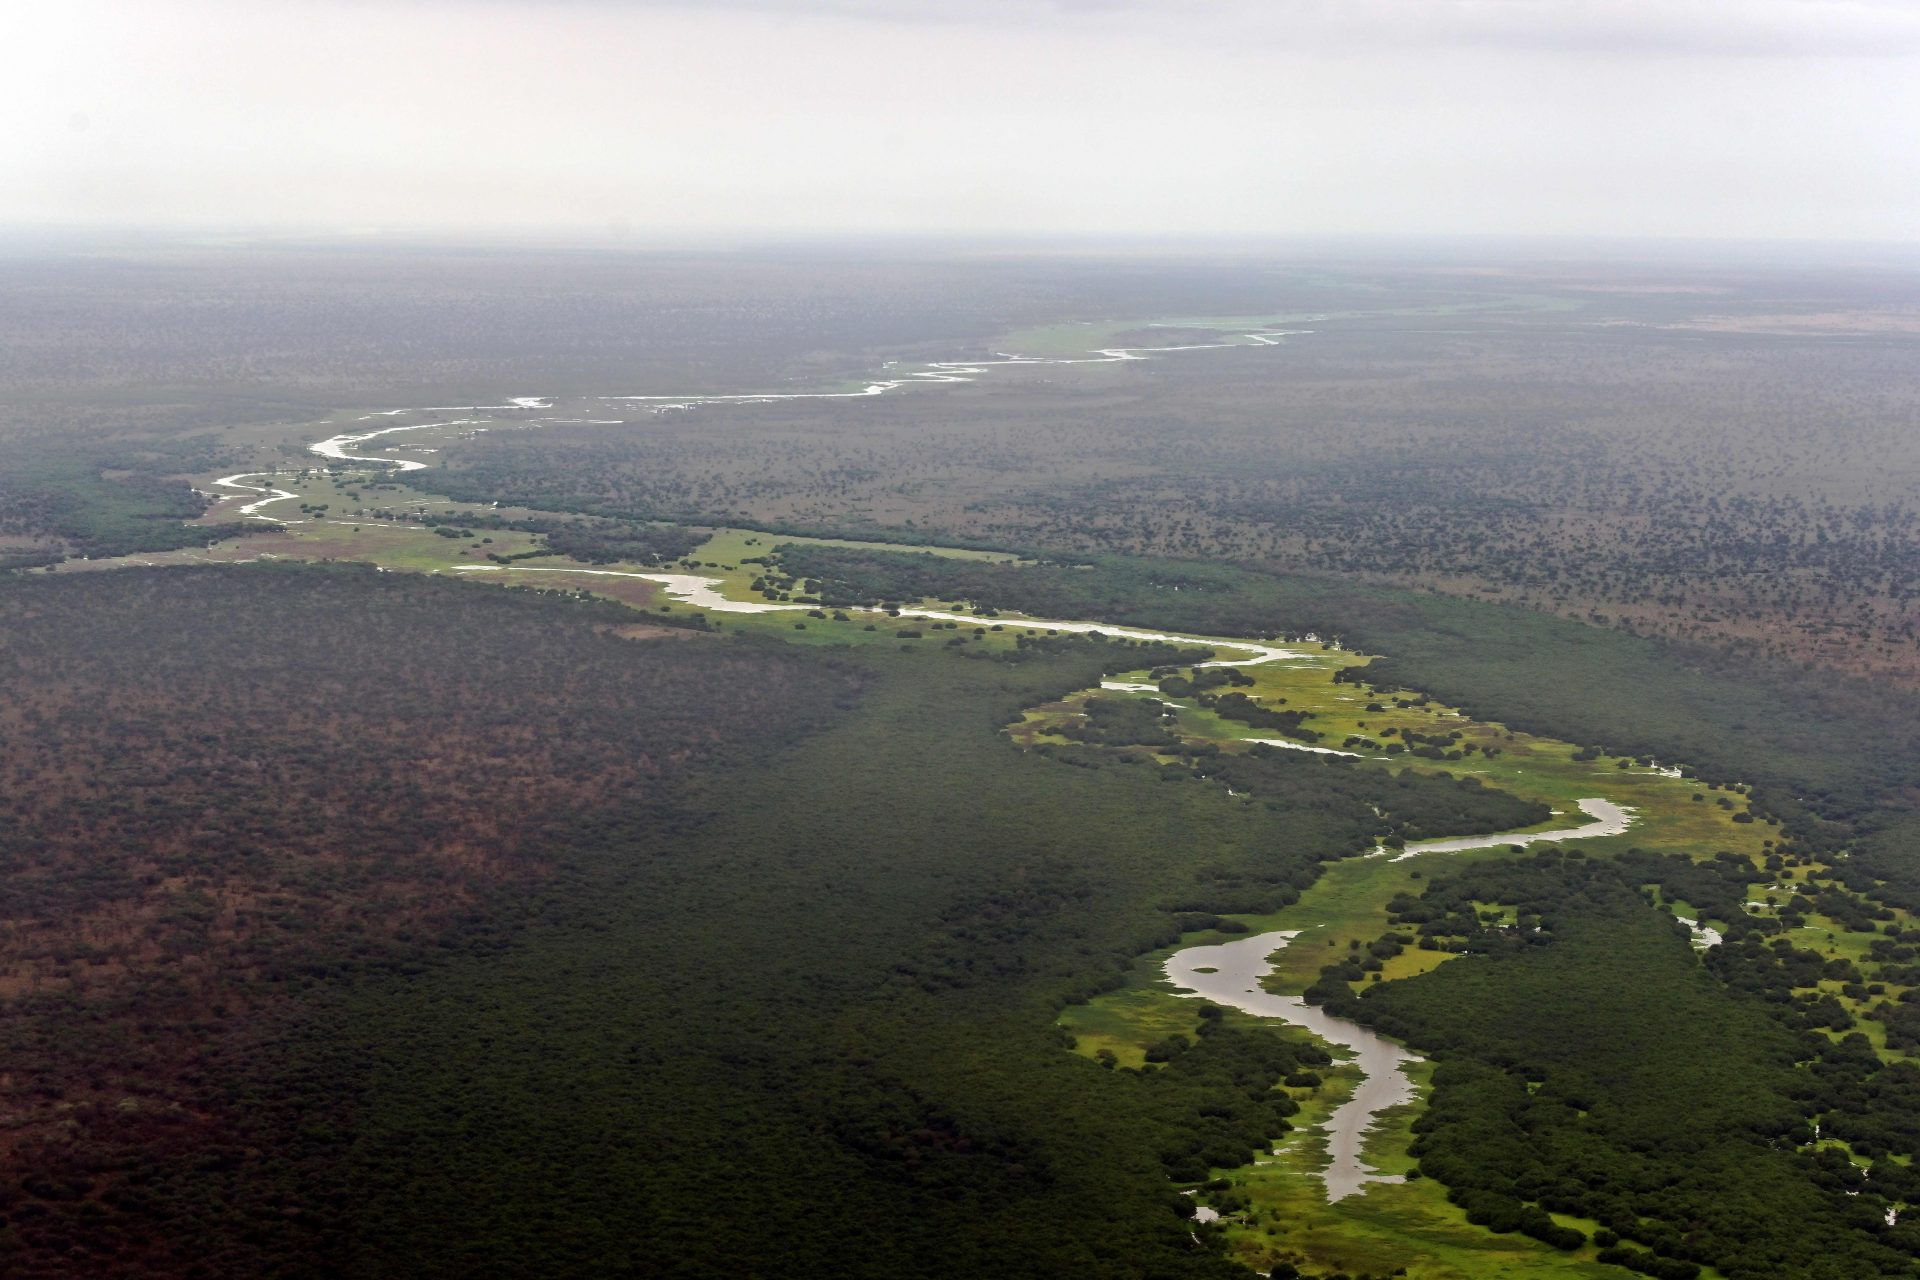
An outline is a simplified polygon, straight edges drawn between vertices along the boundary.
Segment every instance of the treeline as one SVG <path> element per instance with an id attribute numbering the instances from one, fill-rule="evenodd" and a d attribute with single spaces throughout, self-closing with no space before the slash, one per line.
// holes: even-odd
<path id="1" fill-rule="evenodd" d="M 1380 810 L 1380 825 L 1372 838 L 1386 844 L 1447 835 L 1472 835 L 1519 829 L 1545 821 L 1552 813 L 1547 806 L 1486 785 L 1470 774 L 1456 778 L 1443 771 L 1360 769 L 1349 761 L 1257 744 L 1243 754 L 1220 753 L 1195 762 L 1198 775 L 1218 779 L 1232 789 L 1263 797 L 1271 796 L 1283 783 L 1319 770 L 1330 776 L 1313 781 L 1316 788 L 1362 793 L 1369 808 Z M 1301 795 L 1293 803 L 1307 803 Z"/>
<path id="2" fill-rule="evenodd" d="M 1236 690 L 1217 695 L 1202 693 L 1195 696 L 1196 703 L 1227 721 L 1244 724 L 1256 729 L 1271 729 L 1310 743 L 1318 741 L 1324 735 L 1304 727 L 1304 722 L 1310 718 L 1310 713 L 1297 710 L 1276 710 Z"/>
<path id="3" fill-rule="evenodd" d="M 639 521 L 555 516 L 504 516 L 492 511 L 445 512 L 426 511 L 416 517 L 420 522 L 444 530 L 510 530 L 543 535 L 550 552 L 595 564 L 630 563 L 659 566 L 680 559 L 707 540 L 709 534 L 680 525 Z M 516 557 L 494 557 L 500 559 L 529 558 L 528 552 Z"/>
<path id="4" fill-rule="evenodd" d="M 1206 662 L 1215 657 L 1215 651 L 1205 647 L 1105 635 L 1098 633 L 1026 634 L 1024 630 L 1015 637 L 1015 651 L 1009 657 L 1019 660 L 1035 657 L 1098 653 L 1101 657 L 1101 674 L 1110 675 L 1147 668 L 1159 669 Z"/>
<path id="5" fill-rule="evenodd" d="M 1019 611 L 1043 618 L 1123 621 L 1116 613 L 1162 594 L 1180 597 L 1190 628 L 1211 620 L 1208 604 L 1220 607 L 1219 597 L 1232 595 L 1236 572 L 1219 566 L 1158 564 L 1110 557 L 1090 564 L 1037 563 L 967 559 L 926 552 L 894 552 L 811 544 L 779 544 L 773 553 L 784 572 L 815 589 L 823 601 L 847 606 L 874 607 L 923 599 L 945 600 Z M 1239 627 L 1220 634 L 1259 634 Z"/>
<path id="6" fill-rule="evenodd" d="M 1379 844 L 1397 847 L 1410 840 L 1447 835 L 1485 834 L 1531 826 L 1552 816 L 1549 807 L 1488 786 L 1472 775 L 1456 778 L 1442 771 L 1360 769 L 1345 759 L 1256 744 L 1244 752 L 1223 752 L 1211 744 L 1189 745 L 1165 729 L 1155 704 L 1142 698 L 1087 698 L 1088 723 L 1063 729 L 1072 745 L 1043 743 L 1032 748 L 1036 754 L 1081 768 L 1098 769 L 1117 765 L 1151 766 L 1163 782 L 1210 782 L 1238 795 L 1250 795 L 1272 813 L 1336 813 L 1352 832 L 1345 850 L 1355 853 Z M 1268 911 L 1291 903 L 1295 896 L 1284 893 Z M 1176 754 L 1185 759 L 1156 763 L 1160 754 Z M 1125 749 L 1142 746 L 1154 748 L 1153 753 Z"/>
<path id="7" fill-rule="evenodd" d="M 0 569 L 32 568 L 72 555 L 97 558 L 198 546 L 268 528 L 257 522 L 235 521 L 212 525 L 186 525 L 205 513 L 210 504 L 175 475 L 213 465 L 206 445 L 198 441 L 149 443 L 138 448 L 100 446 L 76 448 L 16 441 L 7 444 L 4 464 L 0 464 L 0 535 L 43 540 L 44 549 L 12 553 L 0 561 Z"/>

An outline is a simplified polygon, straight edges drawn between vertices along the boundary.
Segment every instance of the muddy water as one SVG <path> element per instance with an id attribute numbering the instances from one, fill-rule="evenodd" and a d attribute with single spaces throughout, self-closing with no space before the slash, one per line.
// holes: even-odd
<path id="1" fill-rule="evenodd" d="M 1418 1059 L 1399 1045 L 1358 1024 L 1332 1016 L 1298 996 L 1278 995 L 1264 990 L 1260 980 L 1270 971 L 1269 958 L 1297 936 L 1297 931 L 1279 931 L 1219 944 L 1186 948 L 1167 959 L 1163 972 L 1177 988 L 1256 1016 L 1275 1018 L 1304 1029 L 1330 1044 L 1350 1050 L 1364 1076 L 1352 1097 L 1332 1114 L 1323 1126 L 1327 1134 L 1329 1163 L 1324 1175 L 1330 1202 L 1354 1194 L 1371 1182 L 1402 1182 L 1399 1176 L 1381 1174 L 1363 1161 L 1361 1151 L 1367 1133 L 1382 1110 L 1411 1101 L 1415 1094 L 1404 1065 Z"/>
<path id="2" fill-rule="evenodd" d="M 1583 798 L 1575 803 L 1591 821 L 1585 825 L 1544 831 L 1501 833 L 1478 836 L 1427 840 L 1411 842 L 1392 860 L 1399 861 L 1429 853 L 1449 853 L 1477 849 L 1582 839 L 1623 834 L 1632 824 L 1632 810 L 1601 798 Z"/>

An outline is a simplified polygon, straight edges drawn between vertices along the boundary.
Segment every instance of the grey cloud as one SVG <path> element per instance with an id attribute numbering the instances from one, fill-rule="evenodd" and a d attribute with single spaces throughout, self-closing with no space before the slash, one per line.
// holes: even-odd
<path id="1" fill-rule="evenodd" d="M 1909 7 L 1833 0 L 1484 0 L 1219 0 L 1184 6 L 1165 0 L 959 0 L 939 7 L 899 0 L 178 0 L 69 0 L 24 8 L 18 46 L 31 49 L 0 86 L 0 224 L 142 218 L 181 225 L 572 227 L 619 223 L 658 233 L 809 230 L 1165 234 L 1584 234 L 1912 239 L 1920 192 L 1920 68 L 1893 54 L 1916 52 Z"/>
<path id="2" fill-rule="evenodd" d="M 610 7 L 782 13 L 795 17 L 935 25 L 1010 28 L 1086 23 L 1187 41 L 1258 41 L 1275 47 L 1322 48 L 1338 51 L 1431 46 L 1556 50 L 1610 54 L 1666 53 L 1735 56 L 1903 56 L 1920 53 L 1920 7 L 1902 0 L 545 0 L 555 5 L 604 4 Z"/>

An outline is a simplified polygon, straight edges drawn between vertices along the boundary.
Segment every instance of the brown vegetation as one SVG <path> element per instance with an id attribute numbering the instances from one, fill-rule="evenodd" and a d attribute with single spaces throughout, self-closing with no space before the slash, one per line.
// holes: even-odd
<path id="1" fill-rule="evenodd" d="M 108 1274 L 105 1257 L 71 1272 L 47 1260 L 84 1214 L 101 1230 L 155 1231 L 136 1213 L 148 1171 L 185 1151 L 230 1146 L 249 1124 L 221 1091 L 225 1060 L 309 982 L 398 967 L 505 886 L 528 886 L 549 872 L 542 833 L 586 810 L 670 804 L 680 778 L 750 739 L 781 739 L 820 721 L 850 689 L 777 657 L 719 643 L 633 643 L 662 629 L 621 622 L 622 608 L 403 576 L 266 567 L 137 571 L 20 581 L 0 588 L 0 1036 L 8 1049 L 0 1089 L 0 1211 L 43 1274 Z M 157 1237 L 115 1247 L 156 1267 Z"/>

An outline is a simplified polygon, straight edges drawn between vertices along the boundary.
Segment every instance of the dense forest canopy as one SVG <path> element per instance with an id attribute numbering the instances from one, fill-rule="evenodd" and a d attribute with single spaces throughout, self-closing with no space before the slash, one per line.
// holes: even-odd
<path id="1" fill-rule="evenodd" d="M 1903 1163 L 1881 1162 L 1872 1201 L 1861 1201 L 1859 1175 L 1838 1178 L 1799 1142 L 1845 1088 L 1825 1066 L 1810 1076 L 1793 1065 L 1809 1057 L 1858 1063 L 1857 1047 L 1829 1043 L 1744 989 L 1728 990 L 1701 968 L 1669 914 L 1646 901 L 1635 882 L 1686 870 L 1635 861 L 1628 867 L 1552 850 L 1519 865 L 1490 866 L 1437 882 L 1407 908 L 1423 938 L 1454 938 L 1480 955 L 1474 963 L 1447 965 L 1417 980 L 1384 984 L 1359 999 L 1336 973 L 1316 995 L 1440 1058 L 1432 1107 L 1416 1125 L 1421 1169 L 1448 1184 L 1457 1202 L 1485 1222 L 1518 1218 L 1528 1203 L 1599 1222 L 1632 1270 L 1686 1280 L 1707 1264 L 1735 1280 L 1780 1276 L 1847 1277 L 1911 1275 L 1916 1242 L 1903 1232 L 1892 1249 L 1880 1241 L 1888 1203 L 1903 1203 L 1911 1181 Z M 1518 928 L 1485 929 L 1474 909 L 1482 901 L 1510 907 Z M 1899 1092 L 1900 1112 L 1920 1104 L 1910 1072 L 1894 1071 L 1880 1083 Z"/>
<path id="2" fill-rule="evenodd" d="M 192 1257 L 193 1240 L 171 1237 L 152 1183 L 260 1140 L 248 1108 L 214 1069 L 303 990 L 368 975 L 415 972 L 440 936 L 476 929 L 466 945 L 502 946 L 511 932 L 475 924 L 504 893 L 545 883 L 558 870 L 553 833 L 597 812 L 651 812 L 667 827 L 698 812 L 688 782 L 719 760 L 751 754 L 830 722 L 859 696 L 858 675 L 767 650 L 710 652 L 697 640 L 624 640 L 611 632 L 633 616 L 623 608 L 410 577 L 287 567 L 134 571 L 0 583 L 0 771 L 8 801 L 0 901 L 12 1227 L 5 1240 L 29 1275 L 82 1233 L 91 1247 L 71 1275 L 135 1274 Z"/>

